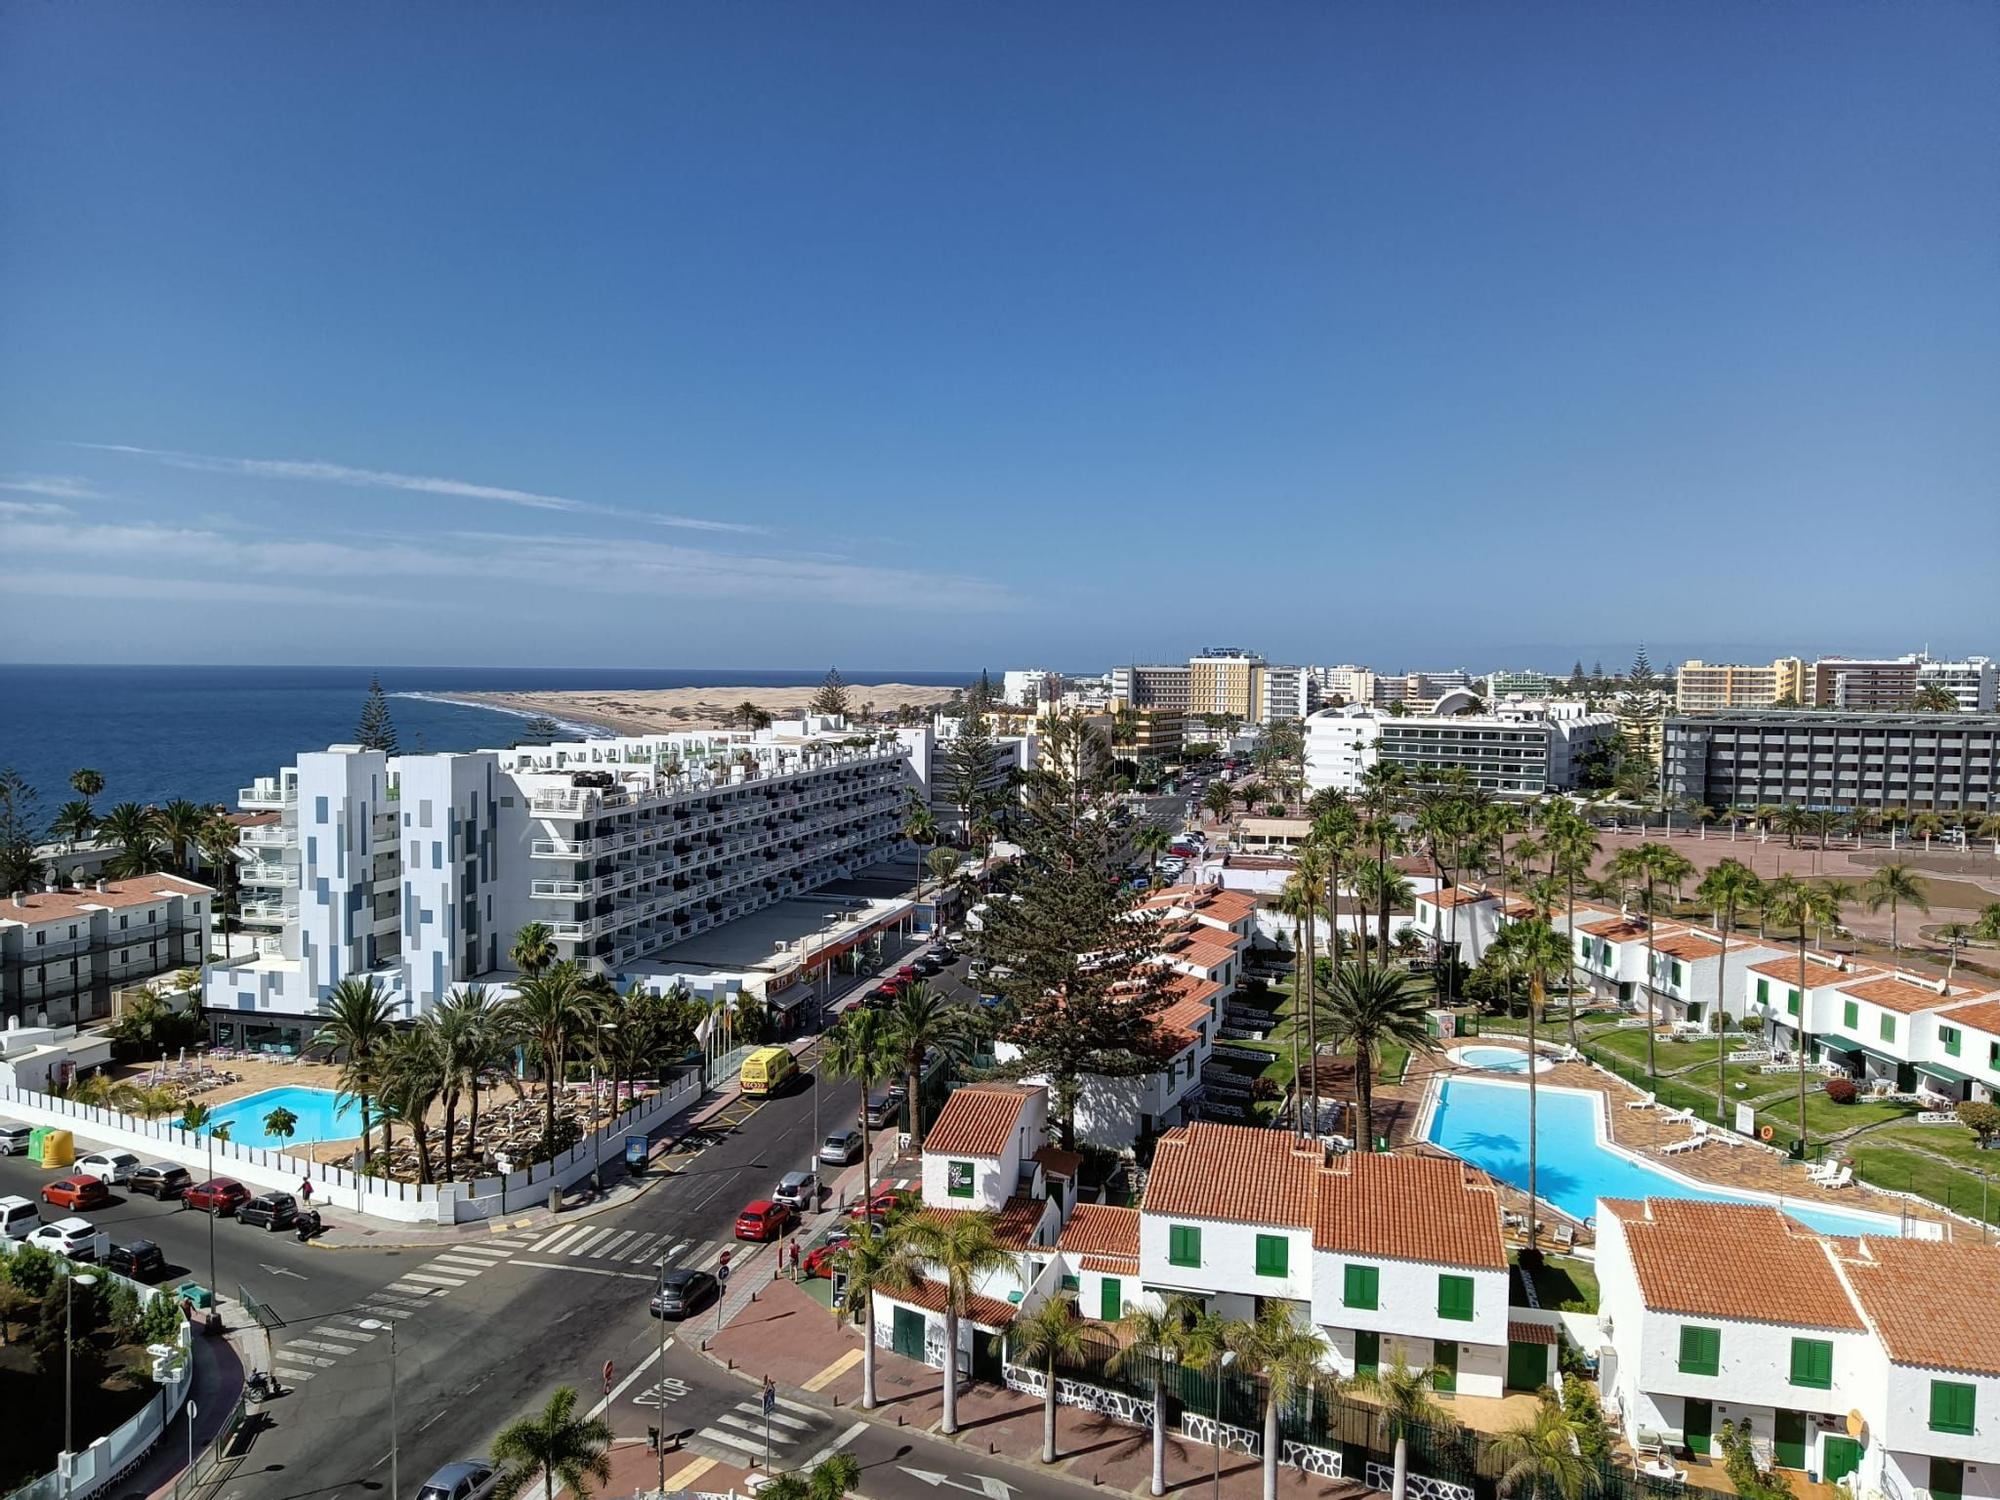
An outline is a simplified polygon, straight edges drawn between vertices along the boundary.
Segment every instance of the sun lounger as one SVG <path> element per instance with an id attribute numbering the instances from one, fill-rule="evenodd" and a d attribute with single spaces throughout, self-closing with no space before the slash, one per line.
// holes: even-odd
<path id="1" fill-rule="evenodd" d="M 1696 1149 L 1705 1144 L 1705 1137 L 1697 1134 L 1671 1143 L 1662 1148 L 1663 1154 L 1680 1154 Z"/>
<path id="2" fill-rule="evenodd" d="M 1851 1167 L 1842 1166 L 1836 1175 L 1824 1182 L 1825 1186 L 1831 1189 L 1841 1189 L 1853 1185 L 1853 1173 Z"/>
<path id="3" fill-rule="evenodd" d="M 1557 1245 L 1565 1249 L 1574 1248 L 1576 1238 L 1574 1229 L 1569 1224 L 1559 1223 L 1553 1227 L 1552 1237 Z"/>
<path id="4" fill-rule="evenodd" d="M 1629 1109 L 1646 1109 L 1654 1107 L 1656 1100 L 1655 1095 L 1648 1093 L 1638 1099 L 1625 1101 L 1625 1106 Z"/>

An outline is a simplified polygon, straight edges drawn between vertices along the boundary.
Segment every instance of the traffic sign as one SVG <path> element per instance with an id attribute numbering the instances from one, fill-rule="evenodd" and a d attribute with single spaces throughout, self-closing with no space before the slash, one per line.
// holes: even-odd
<path id="1" fill-rule="evenodd" d="M 770 1416 L 774 1411 L 776 1403 L 776 1393 L 775 1384 L 767 1377 L 762 1390 L 762 1405 L 763 1415 Z"/>
<path id="2" fill-rule="evenodd" d="M 730 1275 L 730 1268 L 728 1263 L 725 1259 L 717 1267 L 716 1275 L 719 1283 L 726 1286 Z"/>

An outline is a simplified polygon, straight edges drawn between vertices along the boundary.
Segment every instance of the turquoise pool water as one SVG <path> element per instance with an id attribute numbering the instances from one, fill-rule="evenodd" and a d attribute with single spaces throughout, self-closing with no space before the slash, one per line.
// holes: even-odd
<path id="1" fill-rule="evenodd" d="M 1524 1050 L 1508 1047 L 1473 1046 L 1457 1049 L 1453 1054 L 1456 1059 L 1468 1066 L 1488 1071 L 1524 1074 L 1529 1071 L 1529 1056 Z"/>
<path id="2" fill-rule="evenodd" d="M 286 1086 L 259 1092 L 215 1107 L 209 1123 L 211 1127 L 229 1123 L 229 1139 L 239 1144 L 267 1148 L 303 1146 L 316 1141 L 358 1138 L 360 1131 L 357 1101 L 331 1090 Z M 290 1110 L 298 1119 L 289 1141 L 269 1134 L 264 1123 L 267 1116 L 280 1107 Z"/>
<path id="3" fill-rule="evenodd" d="M 1595 1215 L 1597 1198 L 1679 1197 L 1714 1202 L 1772 1202 L 1756 1195 L 1702 1187 L 1606 1146 L 1600 1137 L 1597 1093 L 1542 1087 L 1537 1100 L 1537 1185 L 1540 1197 L 1578 1220 Z M 1440 1081 L 1425 1133 L 1425 1138 L 1522 1190 L 1526 1190 L 1528 1094 L 1526 1085 L 1453 1076 Z M 1816 1230 L 1837 1235 L 1899 1235 L 1900 1225 L 1894 1217 L 1845 1213 L 1813 1206 L 1783 1204 L 1784 1211 Z M 1703 1150 L 1729 1150 L 1712 1144 Z"/>

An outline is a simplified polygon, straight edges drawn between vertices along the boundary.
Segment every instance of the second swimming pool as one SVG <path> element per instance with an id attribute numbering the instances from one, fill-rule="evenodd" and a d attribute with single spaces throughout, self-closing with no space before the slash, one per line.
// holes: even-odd
<path id="1" fill-rule="evenodd" d="M 225 1124 L 229 1126 L 229 1140 L 242 1145 L 267 1148 L 303 1147 L 314 1142 L 360 1137 L 359 1114 L 355 1099 L 332 1090 L 285 1086 L 265 1090 L 214 1106 L 204 1130 Z M 281 1107 L 295 1115 L 296 1124 L 289 1140 L 272 1135 L 265 1127 L 266 1117 Z"/>

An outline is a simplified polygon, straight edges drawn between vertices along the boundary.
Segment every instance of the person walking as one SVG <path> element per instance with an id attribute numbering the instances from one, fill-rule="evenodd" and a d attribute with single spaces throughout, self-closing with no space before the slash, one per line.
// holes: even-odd
<path id="1" fill-rule="evenodd" d="M 312 1185 L 309 1179 L 303 1179 L 300 1184 L 299 1191 L 299 1196 L 306 1207 L 310 1208 L 313 1190 Z"/>

